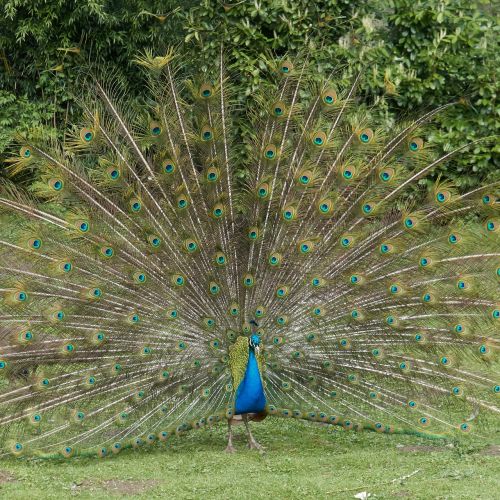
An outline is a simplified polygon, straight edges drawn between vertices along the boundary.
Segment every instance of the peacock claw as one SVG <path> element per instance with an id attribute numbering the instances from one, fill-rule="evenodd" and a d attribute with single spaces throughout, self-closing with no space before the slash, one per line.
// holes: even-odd
<path id="1" fill-rule="evenodd" d="M 225 450 L 226 453 L 236 453 L 236 451 L 237 451 L 235 447 L 228 445 Z"/>
<path id="2" fill-rule="evenodd" d="M 261 452 L 265 452 L 265 448 L 262 445 L 255 441 L 250 441 L 248 445 L 248 448 L 251 449 L 255 449 L 260 451 Z"/>

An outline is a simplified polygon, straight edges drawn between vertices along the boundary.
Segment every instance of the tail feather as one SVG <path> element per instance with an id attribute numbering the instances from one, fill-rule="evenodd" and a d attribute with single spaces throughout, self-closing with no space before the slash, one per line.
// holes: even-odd
<path id="1" fill-rule="evenodd" d="M 235 388 L 230 375 L 228 349 L 239 336 L 252 334 L 252 319 L 264 344 L 267 414 L 324 422 L 350 429 L 438 436 L 471 430 L 485 437 L 498 414 L 499 282 L 499 180 L 464 193 L 444 179 L 429 179 L 439 166 L 474 145 L 476 141 L 439 155 L 429 142 L 433 118 L 449 106 L 434 109 L 413 120 L 388 125 L 375 106 L 366 106 L 354 97 L 361 75 L 346 85 L 340 72 L 319 76 L 308 57 L 270 63 L 268 79 L 249 100 L 246 116 L 248 133 L 241 138 L 234 121 L 239 107 L 222 55 L 212 69 L 184 82 L 173 51 L 160 58 L 147 53 L 136 60 L 145 69 L 147 95 L 142 106 L 131 106 L 118 80 L 85 79 L 82 96 L 83 122 L 70 129 L 62 145 L 38 133 L 22 139 L 19 153 L 9 160 L 7 169 L 18 179 L 30 171 L 35 182 L 15 188 L 7 182 L 1 189 L 0 432 L 4 452 L 70 456 L 76 453 L 106 455 L 232 418 Z M 249 174 L 243 183 L 236 176 L 240 158 Z"/>

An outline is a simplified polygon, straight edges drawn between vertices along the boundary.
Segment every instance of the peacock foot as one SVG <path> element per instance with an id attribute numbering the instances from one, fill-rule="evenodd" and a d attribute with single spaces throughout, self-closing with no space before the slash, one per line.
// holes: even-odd
<path id="1" fill-rule="evenodd" d="M 228 445 L 225 450 L 226 453 L 236 453 L 236 451 L 237 451 L 235 447 L 231 445 Z"/>
<path id="2" fill-rule="evenodd" d="M 248 446 L 249 449 L 255 449 L 260 451 L 261 452 L 265 452 L 265 448 L 254 439 L 253 439 L 249 441 Z"/>

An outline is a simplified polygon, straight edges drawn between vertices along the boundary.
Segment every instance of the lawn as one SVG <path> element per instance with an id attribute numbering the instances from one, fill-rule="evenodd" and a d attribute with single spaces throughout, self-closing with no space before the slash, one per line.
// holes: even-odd
<path id="1" fill-rule="evenodd" d="M 192 432 L 183 437 L 174 437 L 167 446 L 157 445 L 149 449 L 127 450 L 116 456 L 103 459 L 75 458 L 64 461 L 13 459 L 0 461 L 0 498 L 64 498 L 74 496 L 82 498 L 105 498 L 128 495 L 138 498 L 175 498 L 188 499 L 235 498 L 239 500 L 262 498 L 353 498 L 361 492 L 371 493 L 370 498 L 444 498 L 485 499 L 500 498 L 500 447 L 495 437 L 490 444 L 473 440 L 458 444 L 427 440 L 412 436 L 348 432 L 342 429 L 318 424 L 269 418 L 265 422 L 253 425 L 256 438 L 266 446 L 267 452 L 263 454 L 246 449 L 242 426 L 236 429 L 235 445 L 239 451 L 233 455 L 224 453 L 226 429 L 222 426 Z"/>

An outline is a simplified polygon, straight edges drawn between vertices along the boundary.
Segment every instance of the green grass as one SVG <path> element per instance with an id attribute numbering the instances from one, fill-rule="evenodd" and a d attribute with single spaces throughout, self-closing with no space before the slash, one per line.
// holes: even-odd
<path id="1" fill-rule="evenodd" d="M 266 446 L 267 452 L 263 454 L 246 449 L 242 426 L 237 427 L 235 443 L 239 453 L 231 455 L 224 453 L 226 428 L 222 426 L 192 432 L 183 437 L 174 437 L 166 447 L 158 445 L 148 450 L 128 450 L 114 457 L 104 459 L 74 458 L 66 461 L 13 459 L 0 460 L 0 498 L 59 498 L 78 496 L 85 499 L 129 495 L 139 498 L 184 498 L 188 499 L 233 498 L 240 500 L 248 498 L 353 498 L 358 492 L 367 491 L 377 498 L 439 498 L 490 499 L 498 495 L 500 464 L 499 448 L 472 440 L 466 444 L 452 445 L 440 440 L 432 441 L 412 436 L 347 432 L 342 429 L 291 420 L 267 419 L 264 423 L 252 424 L 256 438 Z"/>

